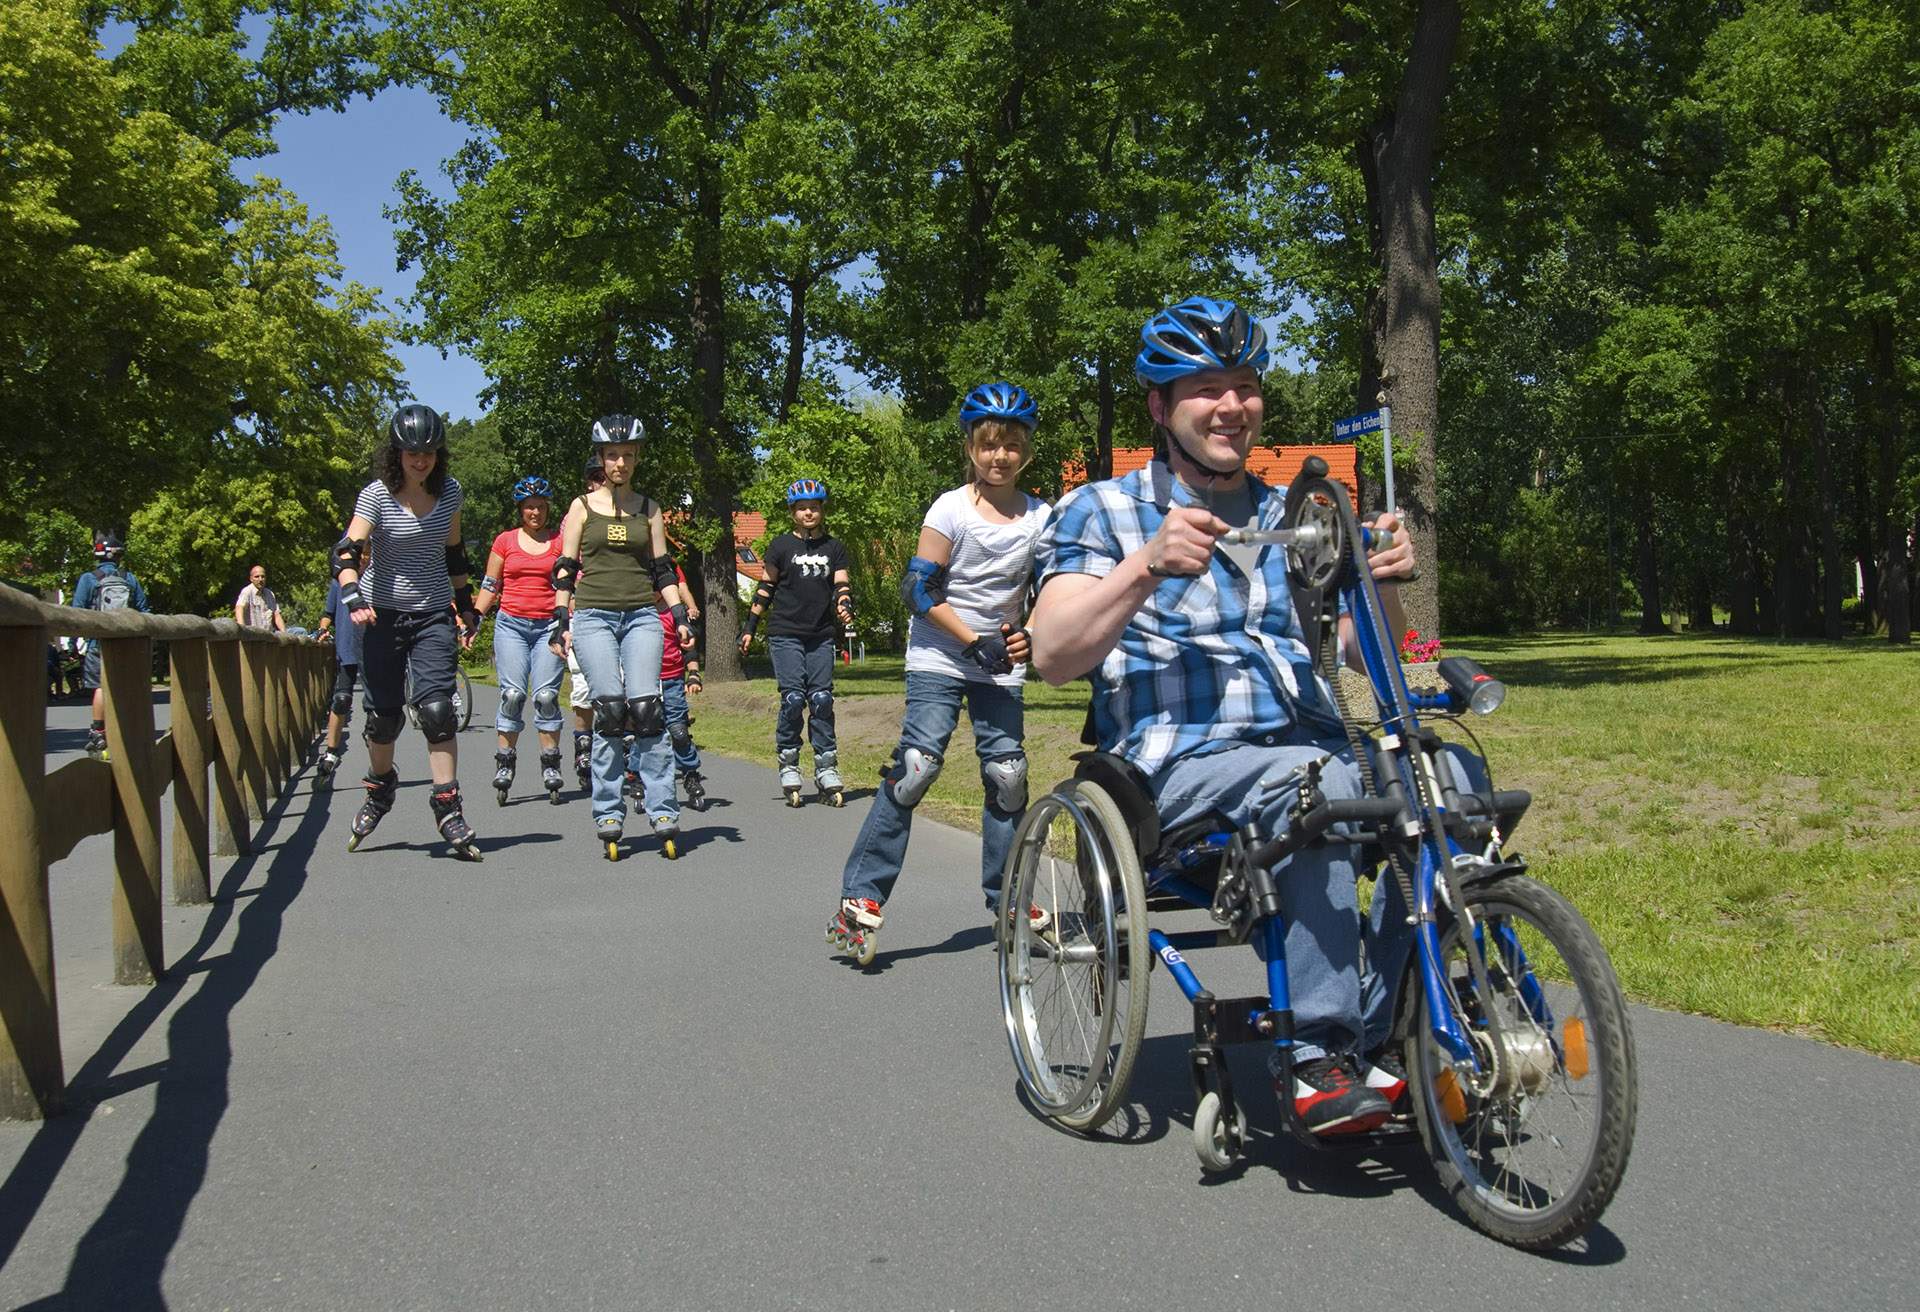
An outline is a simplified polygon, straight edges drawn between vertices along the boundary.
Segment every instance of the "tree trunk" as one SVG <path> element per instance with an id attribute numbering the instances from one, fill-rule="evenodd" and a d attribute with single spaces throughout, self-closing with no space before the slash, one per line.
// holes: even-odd
<path id="1" fill-rule="evenodd" d="M 1109 480 L 1113 475 L 1113 438 L 1116 408 L 1116 394 L 1109 362 L 1103 355 L 1096 364 L 1097 410 L 1094 450 L 1089 465 L 1088 475 L 1089 481 Z"/>
<path id="2" fill-rule="evenodd" d="M 1775 617 L 1773 632 L 1782 639 L 1798 636 L 1809 590 L 1805 585 L 1804 558 L 1799 549 L 1798 522 L 1804 512 L 1798 454 L 1794 437 L 1795 413 L 1799 400 L 1796 376 L 1783 380 L 1779 449 L 1781 509 L 1776 521 L 1774 585 Z"/>
<path id="3" fill-rule="evenodd" d="M 1637 577 L 1641 603 L 1640 633 L 1651 634 L 1665 632 L 1665 625 L 1661 601 L 1661 586 L 1657 547 L 1650 498 L 1640 496 L 1636 499 Z"/>
<path id="4" fill-rule="evenodd" d="M 1827 640 L 1841 639 L 1842 559 L 1840 541 L 1840 517 L 1834 470 L 1836 459 L 1827 422 L 1824 402 L 1818 392 L 1819 379 L 1810 372 L 1809 380 L 1813 454 L 1816 462 L 1818 492 L 1820 505 L 1821 587 L 1821 632 Z"/>
<path id="5" fill-rule="evenodd" d="M 735 490 L 733 478 L 731 429 L 725 412 L 726 373 L 725 278 L 722 245 L 722 184 L 717 166 L 709 158 L 696 173 L 697 215 L 692 236 L 694 272 L 690 317 L 699 432 L 695 450 L 701 458 L 707 515 L 720 529 L 719 549 L 709 552 L 703 562 L 707 596 L 726 602 L 735 601 L 732 535 Z M 720 683 L 745 677 L 737 647 L 738 619 L 735 604 L 720 604 L 707 608 L 708 676 Z"/>
<path id="6" fill-rule="evenodd" d="M 1874 477 L 1864 458 L 1855 462 L 1855 480 L 1854 551 L 1861 584 L 1861 632 L 1869 636 L 1876 631 L 1879 617 L 1883 614 L 1883 605 L 1879 592 L 1879 563 L 1875 542 L 1872 486 Z"/>
<path id="7" fill-rule="evenodd" d="M 1755 561 L 1751 545 L 1747 511 L 1744 499 L 1746 479 L 1744 463 L 1735 459 L 1730 475 L 1726 512 L 1729 603 L 1729 632 L 1750 635 L 1758 632 L 1758 617 Z"/>
<path id="8" fill-rule="evenodd" d="M 784 422 L 797 398 L 803 374 L 806 337 L 805 302 L 811 279 L 797 275 L 785 284 L 789 291 L 789 305 L 787 321 L 785 373 L 775 419 Z"/>
<path id="9" fill-rule="evenodd" d="M 1882 553 L 1881 568 L 1889 641 L 1903 645 L 1911 642 L 1911 618 L 1914 604 L 1909 572 L 1908 526 L 1895 509 L 1901 457 L 1899 397 L 1891 322 L 1883 318 L 1873 322 L 1873 364 L 1879 472 L 1875 516 L 1881 526 Z"/>
<path id="10" fill-rule="evenodd" d="M 1400 588 L 1410 626 L 1431 637 L 1440 634 L 1438 533 L 1436 496 L 1440 303 L 1432 190 L 1434 148 L 1447 80 L 1462 21 L 1459 0 L 1423 0 L 1396 103 L 1384 112 L 1360 152 L 1380 276 L 1378 295 L 1369 297 L 1370 361 L 1363 361 L 1359 407 L 1371 408 L 1376 390 L 1388 393 L 1398 445 L 1414 457 L 1396 480 L 1396 492 L 1407 517 L 1421 567 L 1419 579 Z"/>

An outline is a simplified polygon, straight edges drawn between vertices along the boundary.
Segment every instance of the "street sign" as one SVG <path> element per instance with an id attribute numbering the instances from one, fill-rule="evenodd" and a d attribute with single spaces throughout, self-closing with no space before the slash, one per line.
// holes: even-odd
<path id="1" fill-rule="evenodd" d="M 1387 424 L 1388 411 L 1385 407 L 1335 421 L 1335 438 L 1345 440 L 1350 440 L 1359 435 L 1382 430 Z"/>

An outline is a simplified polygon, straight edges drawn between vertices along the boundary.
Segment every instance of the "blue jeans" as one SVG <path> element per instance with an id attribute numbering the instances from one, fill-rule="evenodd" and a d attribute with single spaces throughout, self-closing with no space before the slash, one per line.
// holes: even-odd
<path id="1" fill-rule="evenodd" d="M 517 734 L 524 729 L 524 719 L 517 711 L 531 699 L 536 709 L 535 728 L 545 732 L 557 732 L 564 726 L 558 704 L 558 688 L 566 668 L 564 658 L 554 653 L 548 643 L 553 619 L 527 619 L 496 610 L 493 653 L 501 697 L 495 727 L 501 734 Z M 538 714 L 540 695 L 549 693 L 553 696 L 554 711 L 549 717 Z"/>
<path id="2" fill-rule="evenodd" d="M 687 699 L 684 675 L 663 679 L 661 686 L 674 764 L 680 771 L 698 771 L 702 760 L 690 734 L 691 715 Z"/>
<path id="3" fill-rule="evenodd" d="M 804 638 L 777 635 L 768 637 L 768 646 L 781 696 L 775 736 L 776 749 L 798 752 L 800 745 L 803 712 L 817 767 L 837 759 L 833 711 L 833 676 L 837 650 L 832 638 Z"/>
<path id="4" fill-rule="evenodd" d="M 895 764 L 878 791 L 843 871 L 842 897 L 886 901 L 899 876 L 908 845 L 913 811 L 894 800 L 891 783 L 901 756 L 909 746 L 942 759 L 957 725 L 962 699 L 966 701 L 974 733 L 976 751 L 982 763 L 1019 759 L 1024 765 L 1022 689 L 910 670 L 906 677 L 906 708 Z M 996 788 L 983 777 L 981 886 L 989 911 L 998 907 L 1007 855 L 1023 809 L 1004 811 L 997 805 Z"/>
<path id="5" fill-rule="evenodd" d="M 1384 870 L 1377 883 L 1365 932 L 1368 969 L 1362 976 L 1360 961 L 1361 932 L 1352 845 L 1326 841 L 1299 851 L 1275 870 L 1285 911 L 1285 948 L 1297 1039 L 1295 1061 L 1306 1061 L 1325 1054 L 1368 1053 L 1388 1039 L 1395 991 L 1412 940 L 1397 880 Z M 1346 741 L 1335 740 L 1268 745 L 1243 743 L 1214 752 L 1183 757 L 1167 765 L 1153 781 L 1163 831 L 1211 811 L 1222 815 L 1233 828 L 1252 821 L 1264 836 L 1284 833 L 1298 792 L 1297 783 L 1262 792 L 1308 762 L 1326 757 L 1318 785 L 1327 798 L 1352 798 L 1362 795 L 1362 783 Z M 1448 747 L 1456 772 L 1478 790 L 1487 787 L 1483 763 L 1469 753 Z"/>
<path id="6" fill-rule="evenodd" d="M 617 696 L 627 699 L 661 696 L 660 673 L 664 634 L 658 612 L 650 607 L 624 611 L 587 608 L 576 610 L 572 623 L 575 651 L 584 677 L 596 701 Z M 596 821 L 625 816 L 622 792 L 627 754 L 622 738 L 595 730 L 592 747 L 592 812 Z M 636 741 L 644 807 L 651 821 L 678 821 L 679 811 L 665 733 Z"/>

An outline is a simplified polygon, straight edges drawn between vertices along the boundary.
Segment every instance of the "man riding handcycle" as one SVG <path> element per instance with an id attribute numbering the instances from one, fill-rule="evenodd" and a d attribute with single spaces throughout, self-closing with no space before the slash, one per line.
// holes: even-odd
<path id="1" fill-rule="evenodd" d="M 1119 1108 L 1144 1031 L 1148 969 L 1157 955 L 1194 1007 L 1195 1146 L 1206 1169 L 1228 1170 L 1242 1159 L 1247 1133 L 1221 1050 L 1229 1042 L 1265 1043 L 1286 1128 L 1305 1143 L 1370 1142 L 1417 1127 L 1449 1189 L 1475 1225 L 1510 1243 L 1545 1248 L 1585 1232 L 1616 1190 L 1631 1142 L 1635 1098 L 1631 1038 L 1611 964 L 1578 912 L 1499 851 L 1528 798 L 1492 790 L 1480 758 L 1444 744 L 1418 712 L 1491 711 L 1502 690 L 1470 661 L 1445 662 L 1446 691 L 1410 690 L 1395 657 L 1392 582 L 1415 571 L 1413 546 L 1391 513 L 1362 528 L 1345 494 L 1317 462 L 1283 494 L 1244 470 L 1262 419 L 1263 330 L 1235 305 L 1194 297 L 1149 320 L 1136 366 L 1157 435 L 1156 459 L 1137 474 L 1077 489 L 1057 507 L 1035 554 L 1040 593 L 1030 621 L 1035 667 L 1052 684 L 1088 676 L 1096 754 L 1027 813 L 1009 859 L 1010 904 L 1042 907 L 1046 928 L 1011 923 L 1000 935 L 1001 992 L 1014 1056 L 1033 1105 L 1074 1130 L 1093 1130 Z M 1267 995 L 1218 999 L 1201 986 L 1180 948 L 1250 940 L 1267 968 Z M 1220 928 L 1171 936 L 1147 924 L 1149 910 L 1203 907 Z M 1334 691 L 1338 651 L 1364 674 L 1365 695 Z M 1356 878 L 1377 866 L 1380 874 L 1363 931 Z"/>

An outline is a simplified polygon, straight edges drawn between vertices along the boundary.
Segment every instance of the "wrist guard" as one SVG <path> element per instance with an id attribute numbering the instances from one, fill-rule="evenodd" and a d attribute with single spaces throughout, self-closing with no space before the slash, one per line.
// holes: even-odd
<path id="1" fill-rule="evenodd" d="M 553 610 L 554 629 L 549 639 L 550 642 L 559 642 L 570 627 L 570 619 L 571 613 L 568 607 L 556 605 Z"/>
<path id="2" fill-rule="evenodd" d="M 749 609 L 743 628 L 744 634 L 750 638 L 755 635 L 763 613 Z"/>
<path id="3" fill-rule="evenodd" d="M 355 610 L 364 608 L 369 604 L 365 599 L 357 581 L 342 585 L 340 591 L 340 599 L 350 613 Z"/>
<path id="4" fill-rule="evenodd" d="M 685 603 L 677 603 L 668 608 L 670 615 L 676 627 L 675 642 L 678 640 L 677 630 L 683 628 L 690 630 L 691 628 L 688 618 L 688 611 Z"/>
<path id="5" fill-rule="evenodd" d="M 479 589 L 498 595 L 501 591 L 501 580 L 494 575 L 483 576 Z"/>
<path id="6" fill-rule="evenodd" d="M 578 558 L 562 555 L 555 561 L 551 574 L 551 583 L 556 590 L 572 592 L 581 568 L 581 562 Z"/>
<path id="7" fill-rule="evenodd" d="M 850 584 L 836 584 L 835 593 L 835 605 L 847 624 L 852 624 L 854 614 L 853 599 Z"/>

